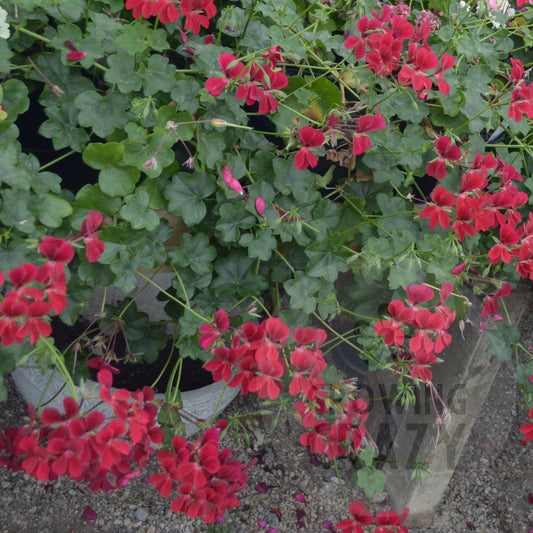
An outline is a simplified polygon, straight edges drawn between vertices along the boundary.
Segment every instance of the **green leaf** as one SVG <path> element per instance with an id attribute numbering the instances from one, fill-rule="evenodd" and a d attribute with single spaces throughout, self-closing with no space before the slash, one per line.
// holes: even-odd
<path id="1" fill-rule="evenodd" d="M 32 177 L 31 173 L 24 169 L 20 164 L 21 148 L 18 142 L 5 140 L 7 141 L 0 143 L 0 153 L 2 154 L 0 158 L 0 183 L 5 183 L 13 187 L 20 189 L 27 190 L 30 188 Z"/>
<path id="2" fill-rule="evenodd" d="M 518 383 L 522 385 L 530 394 L 533 394 L 533 384 L 531 381 L 531 377 L 533 374 L 533 360 L 526 364 L 522 363 L 516 364 L 516 372 L 515 376 Z"/>
<path id="3" fill-rule="evenodd" d="M 37 203 L 37 211 L 39 220 L 46 226 L 54 228 L 60 227 L 64 218 L 73 213 L 73 210 L 69 202 L 58 196 L 51 194 L 39 195 L 39 200 Z"/>
<path id="4" fill-rule="evenodd" d="M 2 90 L 3 90 L 2 105 L 5 109 L 8 115 L 7 121 L 14 122 L 19 114 L 21 114 L 27 111 L 29 107 L 28 88 L 22 81 L 14 78 L 11 78 L 1 84 Z"/>
<path id="5" fill-rule="evenodd" d="M 260 291 L 264 290 L 268 287 L 266 279 L 262 276 L 254 273 L 255 261 L 247 256 L 243 251 L 233 251 L 230 256 L 218 260 L 215 265 L 215 269 L 217 276 L 212 285 L 212 287 L 218 296 L 225 295 L 230 295 L 236 299 L 257 295 Z"/>
<path id="6" fill-rule="evenodd" d="M 122 26 L 121 32 L 114 41 L 117 46 L 124 49 L 127 53 L 133 56 L 146 50 L 155 50 L 160 51 L 168 49 L 169 45 L 166 40 L 167 32 L 163 29 L 152 30 L 145 25 L 143 20 L 140 20 L 135 23 L 126 24 Z"/>
<path id="7" fill-rule="evenodd" d="M 100 171 L 99 180 L 100 190 L 105 194 L 112 197 L 120 196 L 124 196 L 133 192 L 136 184 L 140 176 L 140 171 L 132 166 L 107 166 Z"/>
<path id="8" fill-rule="evenodd" d="M 166 93 L 170 93 L 176 84 L 175 75 L 176 69 L 173 65 L 169 65 L 169 59 L 158 54 L 149 56 L 148 62 L 144 76 L 144 92 L 147 97 L 155 94 L 160 91 Z"/>
<path id="9" fill-rule="evenodd" d="M 251 233 L 243 234 L 238 242 L 242 246 L 247 247 L 249 258 L 257 258 L 263 261 L 269 261 L 272 255 L 272 250 L 276 248 L 277 244 L 277 240 L 272 236 L 272 232 L 270 228 L 259 229 L 255 234 Z"/>
<path id="10" fill-rule="evenodd" d="M 383 492 L 386 482 L 386 475 L 381 470 L 377 470 L 366 466 L 357 471 L 357 485 L 363 489 L 367 498 L 371 498 L 378 493 Z"/>
<path id="11" fill-rule="evenodd" d="M 201 86 L 197 81 L 190 77 L 186 77 L 185 79 L 181 79 L 177 81 L 176 86 L 172 91 L 170 96 L 177 104 L 177 108 L 181 110 L 190 113 L 196 112 L 199 106 L 198 96 Z"/>
<path id="12" fill-rule="evenodd" d="M 378 448 L 371 445 L 367 445 L 367 446 L 360 448 L 357 454 L 357 458 L 362 462 L 364 466 L 368 467 L 372 466 L 374 462 L 374 458 L 378 456 L 379 452 Z"/>
<path id="13" fill-rule="evenodd" d="M 138 190 L 133 194 L 125 197 L 126 204 L 121 208 L 119 214 L 121 217 L 129 222 L 133 229 L 147 229 L 148 231 L 152 231 L 156 229 L 160 222 L 160 218 L 155 211 L 149 209 L 150 198 L 147 192 L 142 190 Z"/>
<path id="14" fill-rule="evenodd" d="M 193 271 L 199 275 L 203 275 L 211 272 L 213 268 L 212 263 L 217 254 L 215 248 L 209 244 L 209 239 L 207 235 L 203 233 L 190 234 L 184 233 L 181 237 L 180 247 L 169 250 L 168 254 L 171 261 L 179 267 L 185 267 L 190 266 Z"/>
<path id="15" fill-rule="evenodd" d="M 70 102 L 67 102 L 60 107 L 54 107 L 50 106 L 44 109 L 49 119 L 42 123 L 39 129 L 39 133 L 45 137 L 52 139 L 55 150 L 60 150 L 64 148 L 69 147 L 80 153 L 89 140 L 87 132 L 79 126 L 78 121 L 79 110 Z"/>
<path id="16" fill-rule="evenodd" d="M 418 261 L 415 253 L 411 254 L 406 254 L 395 260 L 393 265 L 390 266 L 389 283 L 389 287 L 393 290 L 400 288 L 405 289 L 409 284 L 413 284 L 419 282 L 422 269 Z"/>
<path id="17" fill-rule="evenodd" d="M 10 72 L 11 64 L 10 60 L 13 55 L 13 53 L 8 45 L 7 40 L 3 39 L 0 39 L 0 73 L 4 74 L 8 74 Z"/>
<path id="18" fill-rule="evenodd" d="M 199 157 L 204 164 L 209 168 L 214 169 L 219 161 L 224 160 L 224 155 L 223 153 L 226 148 L 226 143 L 224 134 L 217 131 L 208 131 L 198 135 L 198 149 Z"/>
<path id="19" fill-rule="evenodd" d="M 22 232 L 30 234 L 35 231 L 35 215 L 30 211 L 30 207 L 36 196 L 25 191 L 6 189 L 0 192 L 2 199 L 2 208 L 0 211 L 0 221 L 7 227 L 13 227 Z"/>
<path id="20" fill-rule="evenodd" d="M 80 110 L 79 117 L 79 124 L 85 127 L 91 127 L 96 135 L 102 138 L 106 138 L 117 128 L 122 128 L 128 123 L 128 118 L 126 114 L 126 110 L 129 104 L 129 100 L 126 96 L 116 92 L 113 92 L 103 97 L 94 90 L 89 90 L 83 92 L 76 97 L 74 101 L 76 107 Z"/>
<path id="21" fill-rule="evenodd" d="M 120 34 L 115 38 L 115 45 L 125 50 L 130 56 L 134 56 L 138 53 L 144 52 L 149 46 L 148 38 L 149 30 L 145 25 L 141 23 L 124 25 Z"/>
<path id="22" fill-rule="evenodd" d="M 171 183 L 164 189 L 164 196 L 169 201 L 168 209 L 169 213 L 182 216 L 186 225 L 191 226 L 198 223 L 205 217 L 207 210 L 203 199 L 211 195 L 215 189 L 215 179 L 203 173 L 196 172 L 192 174 L 179 173 L 173 177 Z"/>
<path id="23" fill-rule="evenodd" d="M 517 326 L 513 324 L 507 325 L 502 321 L 498 321 L 496 324 L 496 329 L 487 330 L 485 333 L 490 342 L 489 346 L 487 348 L 487 354 L 495 355 L 500 362 L 504 362 L 510 359 L 514 353 L 514 345 L 520 341 L 520 332 Z"/>
<path id="24" fill-rule="evenodd" d="M 102 214 L 109 215 L 113 215 L 120 209 L 122 202 L 120 198 L 111 198 L 102 192 L 98 184 L 92 185 L 87 184 L 76 194 L 76 200 L 73 205 L 77 207 L 89 210 L 91 209 L 100 211 Z"/>
<path id="25" fill-rule="evenodd" d="M 109 67 L 103 76 L 108 83 L 117 84 L 119 91 L 125 94 L 129 93 L 133 91 L 138 91 L 142 87 L 143 77 L 139 71 L 135 69 L 135 60 L 133 56 L 125 52 L 119 52 L 108 56 Z"/>
<path id="26" fill-rule="evenodd" d="M 237 202 L 239 203 L 227 202 L 221 205 L 219 211 L 220 217 L 215 228 L 222 233 L 221 238 L 222 242 L 233 243 L 238 242 L 241 230 L 250 228 L 254 226 L 256 222 L 256 216 L 250 213 L 242 201 Z"/>
<path id="27" fill-rule="evenodd" d="M 339 272 L 347 272 L 349 268 L 347 261 L 350 255 L 347 251 L 343 250 L 342 236 L 338 235 L 330 235 L 329 241 L 314 243 L 307 247 L 305 251 L 310 260 L 306 272 L 310 277 L 325 279 L 326 281 L 333 282 L 337 279 Z"/>
<path id="28" fill-rule="evenodd" d="M 288 280 L 283 284 L 285 289 L 290 296 L 291 307 L 297 309 L 302 309 L 306 314 L 310 314 L 316 309 L 316 297 L 313 295 L 320 289 L 321 285 L 320 280 L 307 276 L 303 271 L 297 271 L 295 274 L 294 279 Z"/>
<path id="29" fill-rule="evenodd" d="M 374 181 L 377 183 L 386 183 L 390 180 L 397 187 L 401 186 L 405 179 L 405 175 L 396 165 L 396 159 L 394 155 L 386 154 L 374 154 L 366 152 L 362 157 L 362 160 L 365 165 L 374 170 L 373 175 Z"/>

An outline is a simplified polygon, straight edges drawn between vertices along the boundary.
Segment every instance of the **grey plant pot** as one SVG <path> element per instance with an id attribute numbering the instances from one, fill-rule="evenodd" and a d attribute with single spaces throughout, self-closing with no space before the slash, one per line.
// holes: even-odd
<path id="1" fill-rule="evenodd" d="M 35 363 L 34 359 L 30 358 L 27 363 L 19 367 L 12 373 L 12 377 L 20 393 L 26 401 L 36 406 L 40 404 L 59 409 L 63 408 L 63 399 L 70 396 L 70 392 L 60 373 L 48 369 L 43 373 L 41 367 Z M 239 388 L 227 388 L 224 392 L 225 382 L 216 382 L 195 390 L 182 393 L 183 410 L 194 417 L 208 421 L 213 415 L 221 412 L 235 397 L 239 393 Z M 85 400 L 81 410 L 85 411 L 95 406 L 107 416 L 112 418 L 113 414 L 112 407 L 97 400 L 99 383 L 88 380 L 85 384 L 85 389 L 89 390 L 94 387 L 94 391 L 89 396 L 96 399 Z M 184 420 L 187 438 L 193 435 L 198 431 L 198 426 L 191 422 Z M 164 399 L 164 394 L 156 394 L 157 398 Z M 81 390 L 77 386 L 77 393 L 81 397 Z"/>

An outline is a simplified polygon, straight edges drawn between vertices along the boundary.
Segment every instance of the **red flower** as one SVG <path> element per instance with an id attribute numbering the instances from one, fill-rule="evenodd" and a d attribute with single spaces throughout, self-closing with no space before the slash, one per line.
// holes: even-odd
<path id="1" fill-rule="evenodd" d="M 406 290 L 409 302 L 411 306 L 415 307 L 422 303 L 430 300 L 434 297 L 434 293 L 432 289 L 426 285 L 422 284 L 409 284 Z"/>
<path id="2" fill-rule="evenodd" d="M 177 21 L 179 17 L 179 13 L 178 9 L 175 4 L 172 0 L 157 0 L 152 2 L 151 7 L 151 15 L 155 16 L 159 16 L 160 21 L 165 24 L 171 22 Z"/>
<path id="3" fill-rule="evenodd" d="M 105 243 L 99 240 L 99 237 L 97 233 L 92 233 L 85 238 L 86 249 L 85 252 L 87 258 L 90 263 L 96 262 L 104 251 L 105 247 Z"/>
<path id="4" fill-rule="evenodd" d="M 212 0 L 181 0 L 180 6 L 182 14 L 186 17 L 184 29 L 192 31 L 194 35 L 198 35 L 200 31 L 200 27 L 208 28 L 210 19 L 214 17 L 217 11 L 215 6 Z"/>
<path id="5" fill-rule="evenodd" d="M 511 79 L 515 81 L 516 82 L 520 82 L 522 79 L 524 73 L 524 69 L 522 64 L 520 60 L 512 58 L 510 58 L 511 63 L 513 67 L 511 72 L 510 75 Z"/>
<path id="6" fill-rule="evenodd" d="M 19 288 L 29 283 L 35 279 L 38 273 L 38 268 L 33 264 L 28 262 L 14 268 L 9 272 L 8 277 L 11 282 L 15 287 L 15 288 Z"/>
<path id="7" fill-rule="evenodd" d="M 432 89 L 432 81 L 422 72 L 438 67 L 438 59 L 427 46 L 417 47 L 415 43 L 411 42 L 409 46 L 408 60 L 398 74 L 398 81 L 408 86 L 412 86 L 415 91 L 428 90 Z"/>
<path id="8" fill-rule="evenodd" d="M 367 526 L 372 523 L 372 515 L 365 509 L 363 504 L 359 502 L 352 502 L 348 509 L 353 518 L 354 519 L 346 519 L 336 525 L 337 528 L 341 530 L 342 533 L 363 533 L 362 525 Z"/>
<path id="9" fill-rule="evenodd" d="M 69 41 L 65 41 L 64 44 L 71 52 L 67 53 L 66 59 L 70 61 L 74 61 L 83 59 L 87 54 L 84 52 L 80 51 Z"/>
<path id="10" fill-rule="evenodd" d="M 216 312 L 214 320 L 215 326 L 208 324 L 203 324 L 198 331 L 203 334 L 200 338 L 199 343 L 202 348 L 206 350 L 210 348 L 217 338 L 229 328 L 229 319 L 226 312 L 223 309 Z"/>
<path id="11" fill-rule="evenodd" d="M 262 57 L 267 58 L 271 68 L 274 69 L 278 62 L 284 63 L 285 61 L 281 55 L 281 46 L 277 45 L 270 48 L 267 52 L 263 53 Z"/>
<path id="12" fill-rule="evenodd" d="M 451 207 L 455 204 L 456 199 L 454 195 L 441 186 L 439 186 L 431 193 L 431 198 L 436 205 L 425 207 L 419 215 L 422 218 L 430 218 L 430 223 L 429 225 L 432 230 L 439 224 L 446 230 L 450 224 L 450 215 L 446 212 L 444 208 Z"/>
<path id="13" fill-rule="evenodd" d="M 299 130 L 299 136 L 303 147 L 296 153 L 295 160 L 295 166 L 301 170 L 305 170 L 308 166 L 315 167 L 318 162 L 318 158 L 307 148 L 322 146 L 325 141 L 325 137 L 322 132 L 309 126 L 305 126 Z"/>
<path id="14" fill-rule="evenodd" d="M 438 180 L 443 179 L 446 175 L 446 166 L 445 161 L 458 161 L 461 157 L 461 152 L 459 147 L 455 145 L 451 145 L 451 139 L 445 135 L 435 141 L 435 146 L 437 149 L 439 155 L 438 159 L 429 163 L 426 168 L 426 175 L 433 176 Z"/>
<path id="15" fill-rule="evenodd" d="M 384 336 L 384 343 L 388 345 L 395 344 L 396 346 L 400 346 L 404 343 L 405 336 L 400 324 L 394 321 L 387 320 L 385 321 L 380 321 L 375 324 L 374 329 L 377 335 Z"/>
<path id="16" fill-rule="evenodd" d="M 41 244 L 39 249 L 41 254 L 51 261 L 61 262 L 67 264 L 71 261 L 74 256 L 74 250 L 70 244 L 64 239 L 52 237 L 46 237 Z"/>
<path id="17" fill-rule="evenodd" d="M 133 9 L 133 17 L 137 19 L 141 17 L 148 19 L 152 14 L 152 0 L 126 0 L 125 7 L 127 9 Z"/>
<path id="18" fill-rule="evenodd" d="M 226 53 L 219 55 L 218 62 L 224 73 L 225 78 L 209 78 L 206 80 L 205 87 L 212 96 L 218 97 L 229 84 L 229 80 L 232 79 L 241 78 L 246 75 L 247 70 L 242 62 L 238 61 L 233 54 Z"/>

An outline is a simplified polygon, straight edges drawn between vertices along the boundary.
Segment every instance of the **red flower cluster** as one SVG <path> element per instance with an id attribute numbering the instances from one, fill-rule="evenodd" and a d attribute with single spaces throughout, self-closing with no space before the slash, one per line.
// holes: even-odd
<path id="1" fill-rule="evenodd" d="M 447 331 L 455 318 L 456 313 L 451 311 L 444 303 L 454 289 L 450 283 L 444 283 L 440 290 L 438 303 L 430 307 L 419 307 L 423 303 L 428 302 L 434 298 L 434 291 L 425 285 L 409 285 L 407 288 L 408 306 L 402 300 L 394 300 L 387 307 L 392 320 L 383 320 L 376 323 L 374 329 L 377 334 L 384 337 L 386 345 L 394 345 L 401 349 L 397 361 L 408 364 L 411 377 L 420 379 L 425 382 L 429 382 L 433 378 L 429 365 L 437 361 L 436 355 L 451 343 L 451 336 Z M 406 338 L 410 340 L 406 346 Z M 408 334 L 409 330 L 413 333 Z"/>
<path id="2" fill-rule="evenodd" d="M 163 23 L 176 22 L 181 14 L 185 17 L 185 22 L 184 29 L 191 30 L 194 35 L 198 35 L 200 31 L 200 27 L 208 28 L 210 21 L 215 15 L 217 11 L 215 6 L 213 0 L 180 0 L 179 10 L 173 0 L 126 0 L 125 7 L 132 10 L 133 17 L 137 19 L 141 17 L 147 19 L 151 16 L 159 16 L 159 20 Z"/>
<path id="3" fill-rule="evenodd" d="M 454 58 L 447 53 L 442 55 L 440 68 L 438 59 L 427 43 L 427 38 L 431 31 L 431 27 L 423 22 L 416 28 L 399 14 L 394 14 L 390 6 L 383 6 L 381 13 L 372 10 L 373 19 L 365 16 L 360 19 L 357 24 L 358 35 L 349 36 L 345 42 L 345 48 L 354 50 L 356 59 L 360 60 L 364 58 L 368 69 L 373 70 L 377 75 L 387 76 L 398 70 L 398 81 L 405 86 L 412 86 L 415 91 L 431 90 L 433 84 L 432 78 L 437 83 L 438 89 L 442 94 L 449 94 L 450 86 L 444 81 L 443 73 L 454 65 Z M 406 48 L 404 41 L 409 41 L 407 57 L 401 57 Z M 422 41 L 423 45 L 416 45 Z"/>
<path id="4" fill-rule="evenodd" d="M 25 263 L 11 270 L 7 276 L 13 286 L 12 290 L 7 291 L 0 303 L 0 344 L 4 346 L 21 342 L 29 335 L 31 344 L 35 344 L 40 336 L 48 337 L 52 331 L 50 324 L 42 318 L 53 312 L 58 315 L 64 310 L 67 305 L 65 265 L 71 261 L 74 255 L 74 249 L 70 243 L 82 240 L 86 242 L 86 254 L 90 262 L 96 261 L 104 250 L 104 243 L 98 239 L 98 234 L 94 232 L 102 222 L 102 214 L 90 211 L 88 219 L 83 221 L 80 233 L 73 239 L 62 239 L 48 236 L 41 242 L 40 249 L 41 254 L 48 259 L 48 262 L 39 267 L 31 263 Z M 5 275 L 0 270 L 0 287 L 5 283 Z"/>
<path id="5" fill-rule="evenodd" d="M 437 149 L 439 157 L 428 164 L 426 168 L 426 174 L 434 177 L 439 180 L 443 179 L 447 175 L 446 166 L 446 161 L 458 161 L 461 157 L 461 151 L 459 147 L 455 145 L 451 145 L 451 139 L 445 135 L 435 141 L 435 148 Z"/>
<path id="6" fill-rule="evenodd" d="M 363 526 L 368 526 L 372 524 L 378 526 L 373 533 L 408 533 L 407 527 L 401 525 L 405 520 L 409 513 L 409 508 L 405 508 L 400 517 L 395 511 L 385 511 L 378 513 L 373 521 L 371 513 L 367 511 L 362 503 L 358 502 L 352 502 L 349 506 L 349 511 L 352 516 L 352 519 L 346 519 L 336 525 L 337 528 L 341 530 L 341 533 L 364 533 Z M 384 526 L 392 526 L 391 528 Z"/>
<path id="7" fill-rule="evenodd" d="M 205 87 L 212 96 L 218 97 L 230 83 L 231 80 L 237 80 L 238 85 L 235 98 L 245 101 L 248 106 L 259 102 L 258 112 L 263 115 L 278 109 L 278 102 L 274 96 L 275 92 L 287 86 L 289 78 L 282 72 L 273 68 L 281 58 L 278 51 L 266 55 L 268 62 L 264 64 L 252 63 L 249 68 L 244 66 L 233 54 L 225 53 L 220 55 L 218 60 L 225 77 L 211 77 L 206 80 Z"/>
<path id="8" fill-rule="evenodd" d="M 287 384 L 290 396 L 303 398 L 293 406 L 304 427 L 312 428 L 300 436 L 300 444 L 310 447 L 312 453 L 326 453 L 331 458 L 359 448 L 366 433 L 363 425 L 367 417 L 366 402 L 360 399 L 343 402 L 328 395 L 324 379 L 320 375 L 327 367 L 320 347 L 326 339 L 326 334 L 322 329 L 306 328 L 296 328 L 291 335 L 296 345 L 291 351 L 285 349 L 290 333 L 289 328 L 277 318 L 268 318 L 258 325 L 250 322 L 244 324 L 232 337 L 230 347 L 225 346 L 221 334 L 229 330 L 224 311 L 218 311 L 215 326 L 202 325 L 200 345 L 209 347 L 217 341 L 217 345 L 212 351 L 214 358 L 205 365 L 206 369 L 212 372 L 215 381 L 225 380 L 231 387 L 241 386 L 241 394 L 255 392 L 262 398 L 277 399 L 284 388 L 284 379 Z"/>
<path id="9" fill-rule="evenodd" d="M 519 191 L 512 181 L 524 181 L 519 173 L 510 165 L 491 154 L 482 155 L 477 153 L 467 171 L 463 173 L 459 191 L 455 194 L 440 186 L 431 193 L 432 202 L 420 212 L 419 217 L 430 219 L 430 229 L 439 225 L 446 229 L 452 224 L 452 229 L 460 241 L 479 232 L 498 229 L 499 237 L 497 242 L 489 251 L 489 260 L 493 265 L 499 262 L 510 263 L 513 259 L 516 263 L 516 271 L 524 278 L 529 277 L 533 280 L 533 217 L 531 213 L 527 222 L 521 224 L 522 218 L 517 209 L 528 202 L 528 194 Z M 450 146 L 445 136 L 435 142 L 439 153 L 439 159 L 429 164 L 427 172 L 441 180 L 446 174 L 444 159 L 456 161 L 461 158 L 460 150 L 454 146 Z M 493 188 L 497 179 L 500 183 L 498 189 Z"/>
<path id="10" fill-rule="evenodd" d="M 53 480 L 60 476 L 67 476 L 82 482 L 87 482 L 92 491 L 101 490 L 105 492 L 122 487 L 138 474 L 154 451 L 152 445 L 161 442 L 164 433 L 156 424 L 157 407 L 152 402 L 155 392 L 147 386 L 142 391 L 130 392 L 124 389 L 111 393 L 110 388 L 112 379 L 110 371 L 104 370 L 98 373 L 98 380 L 102 386 L 100 394 L 101 398 L 112 407 L 117 418 L 106 423 L 105 415 L 98 411 L 80 414 L 80 405 L 72 398 L 66 398 L 63 403 L 65 412 L 52 408 L 44 408 L 38 421 L 34 409 L 30 405 L 30 423 L 18 429 L 9 428 L 0 433 L 0 464 L 14 471 L 22 470 L 42 481 Z"/>
<path id="11" fill-rule="evenodd" d="M 192 443 L 179 436 L 174 437 L 172 441 L 173 451 L 163 450 L 157 453 L 157 457 L 164 471 L 150 476 L 150 482 L 164 498 L 172 494 L 174 487 L 179 495 L 170 504 L 171 511 L 184 513 L 191 517 L 199 517 L 207 524 L 223 516 L 227 509 L 234 508 L 241 504 L 235 494 L 245 487 L 248 479 L 247 471 L 257 460 L 253 460 L 244 466 L 238 461 L 231 458 L 232 453 L 229 448 L 219 449 L 220 432 L 226 427 L 226 421 L 220 421 L 215 428 L 210 428 L 205 431 L 201 438 Z"/>

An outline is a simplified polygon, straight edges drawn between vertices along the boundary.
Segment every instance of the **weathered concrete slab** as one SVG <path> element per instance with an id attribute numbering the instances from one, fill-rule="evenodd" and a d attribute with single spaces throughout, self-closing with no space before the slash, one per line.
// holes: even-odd
<path id="1" fill-rule="evenodd" d="M 418 403 L 405 410 L 392 402 L 392 398 L 384 398 L 394 392 L 396 379 L 386 372 L 380 372 L 370 375 L 365 386 L 369 395 L 375 399 L 369 420 L 369 428 L 373 436 L 377 436 L 381 455 L 386 458 L 387 463 L 383 470 L 387 476 L 387 490 L 392 508 L 399 510 L 409 506 L 410 513 L 407 526 L 429 527 L 432 523 L 433 511 L 441 499 L 452 476 L 466 442 L 501 365 L 495 356 L 487 354 L 488 338 L 476 327 L 480 319 L 481 303 L 473 297 L 471 301 L 473 305 L 468 316 L 474 326 L 468 324 L 464 330 L 464 338 L 456 323 L 451 330 L 453 344 L 440 356 L 445 362 L 432 368 L 435 390 L 450 410 L 451 417 L 446 425 L 438 425 L 433 402 L 441 409 L 437 395 L 428 388 L 418 390 Z M 515 290 L 505 301 L 513 323 L 517 324 L 530 299 L 529 285 Z M 414 461 L 424 464 L 433 473 L 425 476 L 424 480 L 412 479 Z"/>

